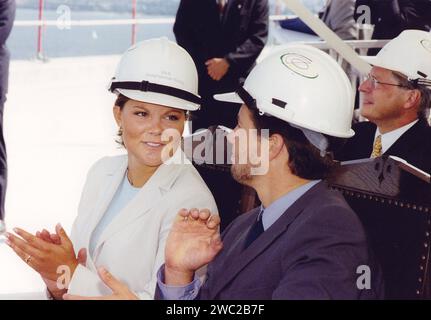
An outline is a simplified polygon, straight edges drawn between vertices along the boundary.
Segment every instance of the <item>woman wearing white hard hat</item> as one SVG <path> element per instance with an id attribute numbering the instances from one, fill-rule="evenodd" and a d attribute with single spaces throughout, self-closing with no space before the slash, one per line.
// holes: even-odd
<path id="1" fill-rule="evenodd" d="M 40 274 L 47 284 L 50 296 L 60 300 L 65 292 L 86 296 L 110 295 L 111 291 L 98 277 L 98 268 L 103 266 L 128 285 L 140 299 L 153 299 L 156 282 L 156 272 L 164 260 L 165 241 L 175 216 L 181 208 L 207 208 L 213 212 L 217 210 L 212 194 L 193 166 L 185 158 L 179 146 L 188 113 L 199 108 L 200 98 L 197 94 L 198 78 L 195 66 L 187 52 L 174 43 L 164 39 L 155 39 L 142 42 L 130 48 L 122 57 L 109 89 L 118 95 L 113 111 L 127 155 L 102 158 L 89 171 L 70 239 L 61 227 L 57 226 L 56 235 L 44 231 L 35 237 L 20 229 L 15 230 L 20 237 L 8 234 L 8 243 L 26 263 Z"/>

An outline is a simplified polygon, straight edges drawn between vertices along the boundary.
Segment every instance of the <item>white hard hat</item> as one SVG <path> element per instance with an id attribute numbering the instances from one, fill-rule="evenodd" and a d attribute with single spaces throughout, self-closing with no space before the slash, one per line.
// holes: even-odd
<path id="1" fill-rule="evenodd" d="M 289 45 L 275 51 L 261 61 L 251 72 L 245 82 L 243 87 L 236 92 L 214 95 L 215 99 L 222 101 L 237 103 L 244 103 L 250 107 L 255 106 L 261 113 L 276 117 L 289 123 L 293 126 L 336 137 L 346 138 L 354 136 L 354 131 L 350 128 L 353 115 L 353 90 L 347 76 L 335 60 L 321 50 L 305 45 Z"/>
<path id="2" fill-rule="evenodd" d="M 362 58 L 371 64 L 371 65 L 395 71 L 407 76 L 410 81 L 416 81 L 417 83 L 431 87 L 431 33 L 420 30 L 405 30 L 397 37 L 387 43 L 375 57 L 364 57 Z"/>
<path id="3" fill-rule="evenodd" d="M 199 109 L 201 100 L 198 94 L 198 76 L 196 67 L 190 55 L 182 48 L 175 43 L 165 38 L 153 39 L 140 42 L 128 49 L 123 55 L 118 65 L 115 75 L 110 83 L 109 90 L 114 93 L 121 94 L 133 100 L 141 101 L 191 111 Z"/>

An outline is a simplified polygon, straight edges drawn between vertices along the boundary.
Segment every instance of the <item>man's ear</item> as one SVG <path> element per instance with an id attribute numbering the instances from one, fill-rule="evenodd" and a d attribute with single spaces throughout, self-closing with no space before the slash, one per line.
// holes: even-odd
<path id="1" fill-rule="evenodd" d="M 285 146 L 285 143 L 283 137 L 279 134 L 272 134 L 269 138 L 269 154 L 270 160 L 271 160 L 277 157 L 283 150 Z"/>
<path id="2" fill-rule="evenodd" d="M 113 114 L 116 122 L 119 127 L 121 126 L 121 118 L 122 114 L 121 110 L 119 106 L 114 106 L 113 109 Z"/>
<path id="3" fill-rule="evenodd" d="M 420 102 L 421 96 L 421 92 L 418 90 L 410 90 L 409 93 L 408 98 L 405 105 L 405 108 L 408 109 L 414 108 L 418 106 Z"/>

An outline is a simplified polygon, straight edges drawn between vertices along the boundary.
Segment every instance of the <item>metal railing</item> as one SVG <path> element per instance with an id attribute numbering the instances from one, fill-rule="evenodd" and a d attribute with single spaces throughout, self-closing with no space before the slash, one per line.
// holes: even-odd
<path id="1" fill-rule="evenodd" d="M 131 25 L 131 44 L 136 44 L 137 29 L 139 25 L 159 25 L 174 24 L 176 18 L 172 17 L 173 18 L 145 18 L 139 19 L 135 18 L 129 19 L 114 19 L 92 20 L 72 20 L 67 22 L 67 28 L 76 27 L 106 26 L 118 26 Z M 64 28 L 64 21 L 50 20 L 20 20 L 14 22 L 14 27 L 38 27 L 37 38 L 36 58 L 43 60 L 44 58 L 43 42 L 44 32 L 44 28 L 49 27 L 53 27 Z"/>
<path id="2" fill-rule="evenodd" d="M 130 0 L 132 5 L 131 19 L 117 20 L 75 20 L 67 21 L 67 27 L 78 26 L 98 26 L 127 25 L 131 25 L 131 42 L 133 45 L 136 41 L 137 25 L 144 24 L 167 24 L 174 23 L 174 18 L 162 19 L 137 19 L 137 0 Z M 65 21 L 51 20 L 44 20 L 44 6 L 45 0 L 39 0 L 38 11 L 38 20 L 27 20 L 15 21 L 14 26 L 19 27 L 31 27 L 33 26 L 38 28 L 37 35 L 37 48 L 36 57 L 43 59 L 43 31 L 45 27 L 55 26 L 60 27 L 65 23 Z"/>
<path id="3" fill-rule="evenodd" d="M 111 26 L 121 26 L 128 25 L 132 26 L 131 33 L 131 42 L 133 45 L 136 41 L 137 26 L 142 25 L 155 25 L 174 24 L 175 20 L 175 17 L 161 18 L 145 18 L 137 19 L 135 15 L 135 18 L 129 19 L 114 19 L 92 20 L 72 20 L 67 22 L 69 27 Z M 62 27 L 62 21 L 52 20 L 44 20 L 42 15 L 40 15 L 41 19 L 39 20 L 23 20 L 15 21 L 14 26 L 17 27 L 38 27 L 37 42 L 37 57 L 43 56 L 43 29 L 46 27 Z M 347 43 L 362 54 L 365 54 L 366 50 L 372 48 L 382 48 L 389 40 L 348 40 Z M 302 43 L 310 45 L 323 50 L 334 51 L 323 41 L 299 41 Z M 279 39 L 271 33 L 270 34 L 271 39 L 267 42 L 272 46 L 278 45 L 286 43 Z M 287 17 L 287 16 L 274 15 L 269 17 L 273 24 Z"/>
<path id="4" fill-rule="evenodd" d="M 175 20 L 175 17 L 163 18 L 149 18 L 137 19 L 137 0 L 131 0 L 131 19 L 123 19 L 119 20 L 115 19 L 105 20 L 71 20 L 66 22 L 63 20 L 44 20 L 44 8 L 45 0 L 39 0 L 38 9 L 38 20 L 27 20 L 15 21 L 14 26 L 19 27 L 31 27 L 33 26 L 38 28 L 37 37 L 37 48 L 36 57 L 43 58 L 43 31 L 45 27 L 51 27 L 56 26 L 61 28 L 63 23 L 67 23 L 68 27 L 104 26 L 127 25 L 131 25 L 131 42 L 132 44 L 136 43 L 137 25 L 162 24 L 174 24 Z M 383 47 L 382 46 L 387 42 L 383 41 L 357 40 L 359 41 L 345 41 L 361 54 L 366 53 L 366 49 Z M 322 50 L 328 50 L 331 55 L 336 56 L 336 52 L 327 46 L 325 42 L 317 41 L 315 42 L 304 42 Z M 270 16 L 270 20 L 274 28 L 277 28 L 278 22 L 294 16 L 290 15 L 285 15 L 275 14 Z M 269 42 L 270 45 L 277 45 L 277 39 L 270 33 L 272 37 Z M 276 4 L 275 13 L 279 13 L 278 2 Z M 361 33 L 365 34 L 366 32 Z"/>
<path id="5" fill-rule="evenodd" d="M 44 0 L 39 0 L 38 20 L 23 20 L 15 21 L 14 27 L 38 27 L 37 38 L 37 48 L 36 57 L 44 60 L 43 45 L 44 28 L 49 27 L 53 27 L 64 28 L 64 23 L 67 23 L 67 27 L 113 26 L 127 25 L 131 26 L 131 42 L 133 45 L 136 41 L 137 29 L 138 25 L 157 25 L 174 24 L 176 17 L 158 18 L 136 18 L 137 11 L 136 4 L 137 0 L 132 0 L 132 6 L 131 19 L 114 19 L 92 20 L 71 20 L 66 22 L 63 20 L 44 20 Z M 287 18 L 291 18 L 291 15 L 271 15 L 270 18 L 272 29 L 278 32 L 270 32 L 270 38 L 267 46 L 272 47 L 286 43 L 286 39 L 277 36 L 277 33 L 283 32 L 278 22 Z M 367 50 L 371 48 L 382 48 L 389 40 L 349 40 L 345 42 L 355 49 L 360 55 L 365 55 Z M 337 60 L 340 65 L 345 66 L 346 62 L 340 57 L 336 51 L 329 47 L 327 43 L 323 41 L 295 41 L 306 44 L 326 51 Z"/>
<path id="6" fill-rule="evenodd" d="M 154 18 L 132 19 L 114 19 L 92 20 L 73 20 L 68 23 L 71 26 L 77 26 L 81 27 L 90 26 L 103 26 L 126 25 L 165 24 L 173 24 L 175 20 L 174 16 L 169 18 Z M 38 26 L 47 27 L 58 27 L 60 23 L 56 20 L 20 20 L 14 22 L 14 26 L 19 27 L 40 27 Z"/>

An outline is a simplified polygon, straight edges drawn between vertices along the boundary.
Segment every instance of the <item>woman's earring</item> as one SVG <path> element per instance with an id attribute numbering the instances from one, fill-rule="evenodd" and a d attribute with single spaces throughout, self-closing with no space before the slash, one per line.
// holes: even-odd
<path id="1" fill-rule="evenodd" d="M 123 139 L 123 128 L 120 126 L 118 130 L 117 135 L 119 138 L 119 139 L 115 141 L 121 145 L 121 146 L 125 147 L 125 145 Z"/>

